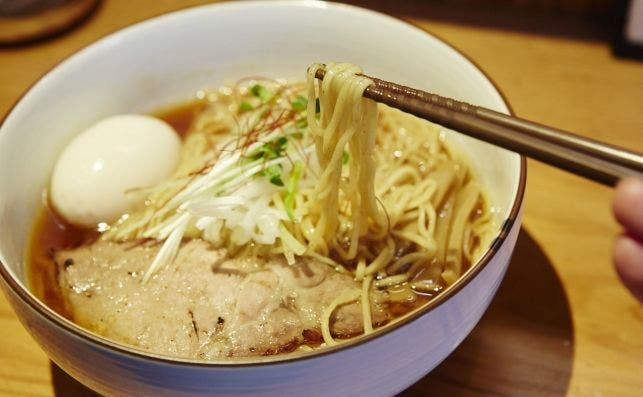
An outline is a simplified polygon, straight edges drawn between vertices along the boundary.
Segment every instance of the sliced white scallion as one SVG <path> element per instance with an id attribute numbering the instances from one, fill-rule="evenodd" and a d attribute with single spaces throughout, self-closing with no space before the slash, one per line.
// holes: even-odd
<path id="1" fill-rule="evenodd" d="M 151 238 L 163 241 L 161 248 L 145 273 L 144 282 L 148 282 L 156 272 L 173 262 L 184 237 L 199 237 L 218 245 L 240 246 L 250 243 L 262 250 L 275 245 L 279 238 L 283 247 L 278 250 L 293 264 L 295 255 L 304 255 L 307 249 L 299 234 L 292 235 L 286 225 L 298 222 L 304 213 L 302 189 L 310 189 L 316 183 L 306 180 L 306 174 L 318 179 L 314 168 L 310 175 L 307 170 L 316 165 L 314 142 L 303 133 L 301 121 L 305 120 L 306 100 L 304 96 L 296 97 L 284 90 L 274 90 L 257 85 L 251 91 L 250 105 L 237 114 L 239 120 L 227 130 L 234 139 L 219 141 L 213 136 L 209 144 L 216 143 L 217 149 L 208 151 L 195 167 L 182 169 L 174 178 L 151 189 L 148 194 L 155 197 L 149 201 L 149 207 L 132 223 L 126 220 L 107 238 L 117 240 L 129 237 Z M 200 138 L 191 141 L 186 153 L 201 153 Z"/>
<path id="2" fill-rule="evenodd" d="M 184 217 L 181 222 L 170 234 L 163 244 L 161 248 L 147 270 L 142 280 L 143 284 L 147 283 L 152 276 L 161 268 L 173 262 L 178 252 L 179 247 L 189 220 L 189 217 Z"/>
<path id="3" fill-rule="evenodd" d="M 293 236 L 290 233 L 283 224 L 280 223 L 279 228 L 280 236 L 284 246 L 297 255 L 302 256 L 306 251 L 306 247 Z"/>

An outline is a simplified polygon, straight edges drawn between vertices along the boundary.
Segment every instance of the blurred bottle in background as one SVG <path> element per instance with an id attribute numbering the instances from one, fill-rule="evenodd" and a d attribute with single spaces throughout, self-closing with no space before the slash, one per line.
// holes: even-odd
<path id="1" fill-rule="evenodd" d="M 643 59 L 643 0 L 630 0 L 620 2 L 617 12 L 617 23 L 616 38 L 614 42 L 614 52 L 616 55 Z"/>

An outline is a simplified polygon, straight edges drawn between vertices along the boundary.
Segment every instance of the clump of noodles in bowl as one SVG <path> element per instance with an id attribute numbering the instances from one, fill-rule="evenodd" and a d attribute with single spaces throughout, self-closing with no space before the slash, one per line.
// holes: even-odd
<path id="1" fill-rule="evenodd" d="M 0 218 L 11 231 L 0 238 L 3 286 L 19 317 L 53 360 L 78 380 L 103 394 L 270 395 L 313 393 L 323 395 L 392 394 L 411 384 L 443 360 L 471 330 L 488 305 L 503 276 L 518 233 L 525 167 L 521 157 L 360 97 L 369 80 L 359 76 L 358 64 L 369 74 L 504 111 L 509 109 L 488 79 L 459 53 L 430 35 L 395 19 L 353 7 L 315 2 L 246 2 L 194 8 L 157 18 L 120 31 L 79 52 L 46 75 L 22 98 L 3 123 L 0 138 Z M 318 67 L 327 70 L 323 82 L 313 77 Z M 29 165 L 20 157 L 29 150 Z"/>

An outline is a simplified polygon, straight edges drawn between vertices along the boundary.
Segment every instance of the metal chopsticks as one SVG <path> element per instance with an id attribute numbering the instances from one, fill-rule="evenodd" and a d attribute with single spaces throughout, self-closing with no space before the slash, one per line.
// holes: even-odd
<path id="1" fill-rule="evenodd" d="M 521 154 L 606 185 L 613 186 L 622 178 L 628 176 L 643 178 L 643 154 L 579 136 L 568 132 L 445 97 L 371 77 L 366 76 L 375 83 L 365 89 L 364 97 L 380 102 L 473 137 Z M 323 79 L 325 72 L 322 68 L 316 71 L 316 78 Z"/>

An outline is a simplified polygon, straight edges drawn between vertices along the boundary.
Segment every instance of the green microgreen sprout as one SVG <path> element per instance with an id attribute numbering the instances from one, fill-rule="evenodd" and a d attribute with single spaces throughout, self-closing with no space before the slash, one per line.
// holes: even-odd
<path id="1" fill-rule="evenodd" d="M 271 183 L 277 186 L 284 186 L 284 183 L 281 177 L 282 173 L 282 164 L 274 164 L 263 169 L 259 174 L 259 175 L 268 177 Z"/>
<path id="2" fill-rule="evenodd" d="M 266 102 L 272 98 L 272 93 L 266 88 L 262 85 L 258 84 L 256 84 L 251 87 L 250 91 L 252 95 L 259 98 L 264 102 Z"/>
<path id="3" fill-rule="evenodd" d="M 284 205 L 287 215 L 291 221 L 294 221 L 294 208 L 295 196 L 297 189 L 298 183 L 302 175 L 303 167 L 303 163 L 299 161 L 294 163 L 293 168 L 290 173 L 288 181 L 287 190 L 284 200 Z"/>
<path id="4" fill-rule="evenodd" d="M 294 110 L 298 112 L 300 112 L 306 110 L 308 101 L 307 102 L 307 98 L 301 95 L 299 95 L 292 100 L 291 101 L 291 105 Z"/>
<path id="5" fill-rule="evenodd" d="M 270 160 L 282 156 L 287 148 L 288 140 L 284 135 L 273 140 L 268 142 L 257 149 L 257 152 L 253 155 L 250 157 L 255 160 L 259 159 Z"/>
<path id="6" fill-rule="evenodd" d="M 254 108 L 250 103 L 246 101 L 242 101 L 239 105 L 239 110 L 240 112 L 244 112 L 249 111 L 254 109 Z"/>

